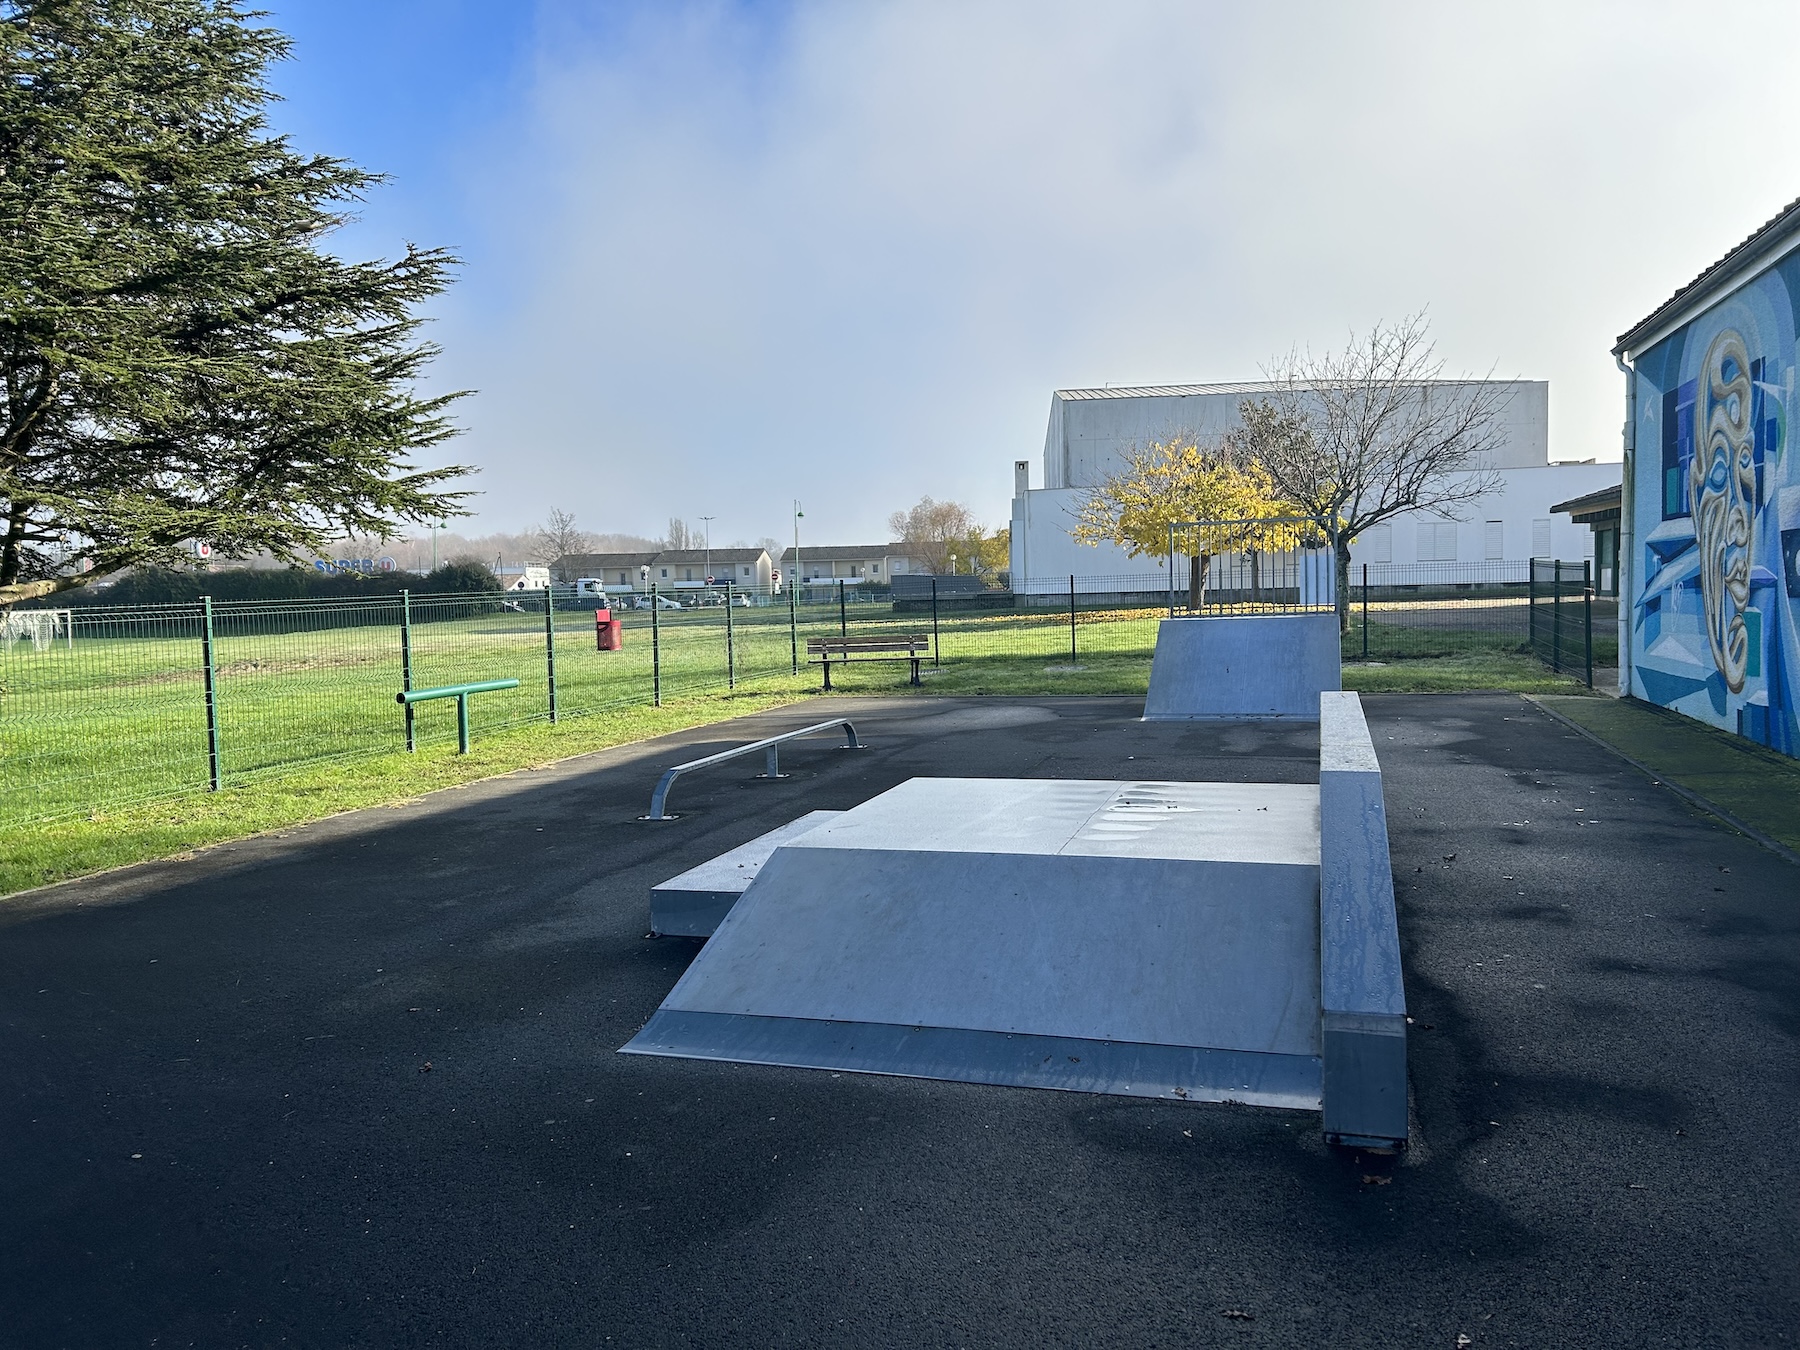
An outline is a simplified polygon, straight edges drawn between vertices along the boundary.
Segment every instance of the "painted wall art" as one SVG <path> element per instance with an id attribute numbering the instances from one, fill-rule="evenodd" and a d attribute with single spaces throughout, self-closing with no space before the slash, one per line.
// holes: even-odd
<path id="1" fill-rule="evenodd" d="M 1636 359 L 1636 455 L 1632 531 L 1636 555 L 1630 618 L 1633 693 L 1786 753 L 1800 754 L 1800 626 L 1800 479 L 1788 441 L 1791 412 L 1795 409 L 1800 260 L 1790 257 L 1692 320 Z"/>

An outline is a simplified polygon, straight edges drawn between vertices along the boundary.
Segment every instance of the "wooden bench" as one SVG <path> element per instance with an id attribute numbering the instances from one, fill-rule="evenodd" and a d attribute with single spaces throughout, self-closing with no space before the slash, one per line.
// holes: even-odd
<path id="1" fill-rule="evenodd" d="M 831 670 L 834 660 L 840 664 L 855 660 L 907 660 L 911 666 L 910 684 L 920 686 L 920 661 L 930 655 L 931 643 L 929 635 L 899 635 L 871 637 L 808 638 L 807 643 L 809 662 L 814 658 L 823 666 L 824 691 L 831 691 Z"/>

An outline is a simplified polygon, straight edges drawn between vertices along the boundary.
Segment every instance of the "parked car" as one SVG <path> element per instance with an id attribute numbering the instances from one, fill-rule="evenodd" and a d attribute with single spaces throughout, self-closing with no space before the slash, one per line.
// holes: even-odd
<path id="1" fill-rule="evenodd" d="M 670 598 L 659 594 L 653 597 L 649 595 L 638 595 L 633 598 L 633 608 L 642 610 L 652 608 L 653 600 L 655 608 L 665 610 L 680 610 L 684 608 L 681 603 Z"/>

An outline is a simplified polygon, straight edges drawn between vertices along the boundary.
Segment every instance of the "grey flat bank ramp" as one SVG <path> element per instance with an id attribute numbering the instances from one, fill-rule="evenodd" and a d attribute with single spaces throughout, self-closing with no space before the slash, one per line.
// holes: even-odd
<path id="1" fill-rule="evenodd" d="M 779 846 L 842 814 L 843 812 L 818 809 L 651 888 L 651 931 L 662 936 L 710 937 Z"/>
<path id="2" fill-rule="evenodd" d="M 1340 642 L 1336 612 L 1180 617 L 1160 621 L 1144 713 L 1146 721 L 1318 719 L 1320 693 L 1341 688 Z"/>
<path id="3" fill-rule="evenodd" d="M 1317 1109 L 1320 1105 L 1319 792 L 1313 785 L 957 779 L 914 779 L 778 846 L 626 1053 L 716 1059 L 1077 1090 Z"/>

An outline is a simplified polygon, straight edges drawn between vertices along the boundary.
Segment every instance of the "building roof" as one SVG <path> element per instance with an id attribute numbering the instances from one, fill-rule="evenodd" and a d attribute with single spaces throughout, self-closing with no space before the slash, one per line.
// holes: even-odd
<path id="1" fill-rule="evenodd" d="M 555 565 L 559 570 L 591 573 L 608 569 L 633 569 L 643 566 L 707 563 L 755 563 L 766 556 L 766 550 L 759 548 L 715 548 L 709 551 L 702 549 L 570 554 L 558 558 Z"/>
<path id="2" fill-rule="evenodd" d="M 1613 485 L 1554 505 L 1550 508 L 1553 513 L 1568 513 L 1576 524 L 1616 518 L 1620 516 L 1622 501 L 1622 485 Z"/>
<path id="3" fill-rule="evenodd" d="M 1612 353 L 1618 355 L 1643 348 L 1651 338 L 1681 314 L 1701 308 L 1790 249 L 1800 237 L 1800 199 L 1789 204 L 1670 297 L 1637 324 L 1619 337 Z"/>
<path id="4" fill-rule="evenodd" d="M 1232 382 L 1159 386 L 1112 386 L 1100 388 L 1055 389 L 1053 397 L 1066 400 L 1088 400 L 1153 397 L 1245 396 L 1275 393 L 1288 387 L 1284 381 L 1242 381 Z M 1522 382 L 1511 380 L 1441 379 L 1417 381 L 1419 385 L 1515 384 Z"/>
<path id="5" fill-rule="evenodd" d="M 852 561 L 880 560 L 889 557 L 910 557 L 908 546 L 901 542 L 894 543 L 838 546 L 811 545 L 802 543 L 798 554 L 803 562 Z M 790 547 L 783 550 L 782 557 L 786 558 L 795 551 Z"/>

